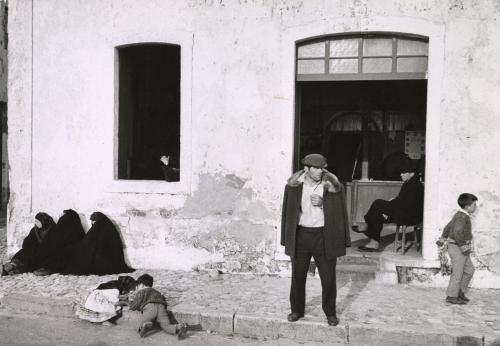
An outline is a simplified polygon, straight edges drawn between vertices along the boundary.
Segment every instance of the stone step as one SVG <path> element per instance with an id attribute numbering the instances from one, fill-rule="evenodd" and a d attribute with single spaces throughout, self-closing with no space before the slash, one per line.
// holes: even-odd
<path id="1" fill-rule="evenodd" d="M 363 263 L 365 264 L 354 263 L 357 261 L 346 261 L 338 262 L 336 266 L 337 284 L 345 281 L 360 280 L 364 282 L 367 282 L 376 278 L 376 274 L 379 270 L 379 266 L 378 262 L 369 260 Z M 280 261 L 280 267 L 284 277 L 291 277 L 291 262 L 287 261 Z M 311 277 L 320 279 L 315 263 L 311 262 L 309 273 Z"/>
<path id="2" fill-rule="evenodd" d="M 373 256 L 363 254 L 359 253 L 361 254 L 347 254 L 346 256 L 340 257 L 337 260 L 337 264 L 349 264 L 370 265 L 378 265 L 379 263 L 379 256 L 371 255 Z"/>
<path id="3" fill-rule="evenodd" d="M 368 274 L 373 275 L 378 271 L 378 266 L 376 265 L 370 265 L 350 264 L 338 264 L 336 267 L 337 272 L 348 273 Z"/>

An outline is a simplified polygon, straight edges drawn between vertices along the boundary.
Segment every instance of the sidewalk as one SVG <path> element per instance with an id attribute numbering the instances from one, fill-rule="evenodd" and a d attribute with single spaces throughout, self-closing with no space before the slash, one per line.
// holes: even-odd
<path id="1" fill-rule="evenodd" d="M 500 345 L 500 290 L 471 290 L 468 294 L 472 302 L 465 306 L 445 305 L 443 289 L 413 287 L 402 285 L 382 286 L 363 273 L 339 272 L 337 281 L 338 295 L 337 312 L 341 322 L 337 327 L 329 327 L 321 310 L 321 291 L 319 278 L 310 277 L 308 281 L 306 317 L 295 324 L 287 322 L 286 317 L 289 312 L 289 278 L 264 276 L 149 270 L 155 279 L 155 286 L 165 294 L 172 310 L 177 314 L 179 320 L 194 323 L 201 322 L 204 328 L 227 334 L 235 333 L 244 336 L 274 338 L 283 337 L 307 341 L 326 341 L 330 344 L 373 345 L 492 345 L 495 339 Z M 86 295 L 91 288 L 117 276 L 69 276 L 53 275 L 38 278 L 31 273 L 15 276 L 0 277 L 0 307 L 15 312 L 30 312 L 57 316 L 72 317 L 74 303 Z M 121 323 L 133 323 L 134 315 L 126 310 Z M 136 277 L 146 271 L 139 270 L 131 275 Z"/>

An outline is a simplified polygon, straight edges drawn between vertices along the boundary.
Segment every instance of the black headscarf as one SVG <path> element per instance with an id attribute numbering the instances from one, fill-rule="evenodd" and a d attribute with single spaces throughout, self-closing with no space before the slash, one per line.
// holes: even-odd
<path id="1" fill-rule="evenodd" d="M 42 226 L 41 229 L 46 230 L 55 225 L 55 223 L 52 217 L 46 213 L 44 212 L 40 212 L 35 215 L 35 219 L 41 222 Z"/>
<path id="2" fill-rule="evenodd" d="M 83 239 L 85 232 L 81 223 L 80 217 L 77 212 L 71 209 L 65 210 L 63 214 L 58 220 L 57 225 L 58 234 L 61 242 L 64 246 L 68 245 L 73 244 Z"/>

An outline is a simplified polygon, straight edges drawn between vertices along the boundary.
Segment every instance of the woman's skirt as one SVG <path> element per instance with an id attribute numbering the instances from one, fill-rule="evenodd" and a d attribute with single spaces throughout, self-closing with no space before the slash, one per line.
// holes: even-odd
<path id="1" fill-rule="evenodd" d="M 122 307 L 116 305 L 119 300 L 119 291 L 116 289 L 103 289 L 101 290 L 95 289 L 88 295 L 82 303 L 77 305 L 76 310 L 76 315 L 81 319 L 87 320 L 91 322 L 98 323 L 106 321 L 116 316 Z"/>

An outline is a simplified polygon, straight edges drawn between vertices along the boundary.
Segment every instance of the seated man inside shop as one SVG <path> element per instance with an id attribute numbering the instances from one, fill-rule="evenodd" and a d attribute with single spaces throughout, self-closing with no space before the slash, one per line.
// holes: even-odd
<path id="1" fill-rule="evenodd" d="M 162 163 L 162 168 L 165 180 L 165 181 L 170 182 L 175 181 L 179 181 L 180 177 L 180 169 L 175 167 L 173 167 L 172 162 L 173 161 L 171 157 L 163 155 L 160 159 Z"/>
<path id="2" fill-rule="evenodd" d="M 380 236 L 384 223 L 395 223 L 403 225 L 414 225 L 420 223 L 423 218 L 423 204 L 424 188 L 419 176 L 417 167 L 409 163 L 401 167 L 401 177 L 403 184 L 398 196 L 389 201 L 380 199 L 374 200 L 364 218 L 366 222 L 352 226 L 353 231 L 364 234 L 369 238 L 369 242 L 365 245 L 358 247 L 359 251 L 370 252 L 374 252 L 379 251 L 380 243 Z"/>

